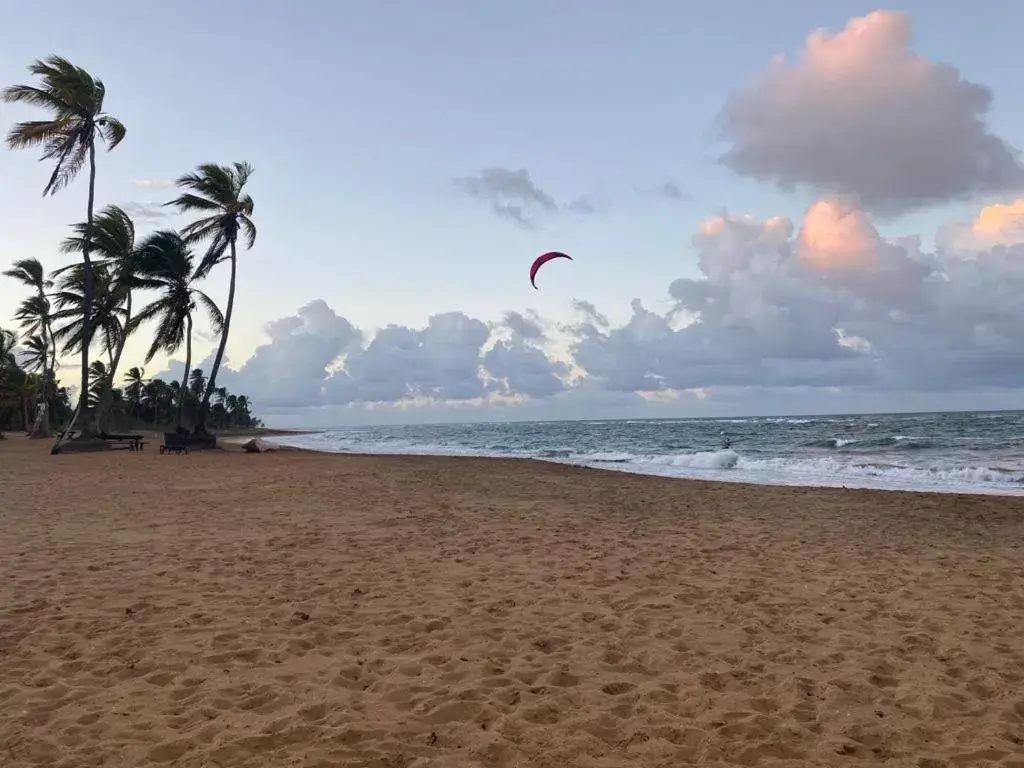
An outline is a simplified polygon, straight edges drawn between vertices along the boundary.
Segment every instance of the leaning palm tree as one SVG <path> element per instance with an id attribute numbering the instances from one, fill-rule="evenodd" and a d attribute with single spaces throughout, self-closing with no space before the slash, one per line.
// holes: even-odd
<path id="1" fill-rule="evenodd" d="M 41 372 L 45 375 L 49 361 L 49 344 L 41 335 L 31 335 L 24 338 L 21 343 L 22 348 L 21 361 L 22 367 L 26 370 L 35 373 Z"/>
<path id="2" fill-rule="evenodd" d="M 209 296 L 195 286 L 199 278 L 192 254 L 183 238 L 174 231 L 159 231 L 147 238 L 139 249 L 139 284 L 145 288 L 160 291 L 160 296 L 140 311 L 129 325 L 128 331 L 132 332 L 144 322 L 155 320 L 158 327 L 145 359 L 148 364 L 159 351 L 172 355 L 185 343 L 186 355 L 183 378 L 177 393 L 177 427 L 183 429 L 184 404 L 188 390 L 188 378 L 191 373 L 193 313 L 199 304 L 206 312 L 215 331 L 222 332 L 224 327 L 224 316 Z"/>
<path id="3" fill-rule="evenodd" d="M 137 257 L 134 222 L 123 210 L 115 205 L 108 205 L 95 216 L 91 231 L 91 248 L 95 256 L 94 269 L 109 269 L 116 293 L 124 298 L 122 321 L 126 326 L 131 321 L 133 291 L 137 287 Z M 107 380 L 102 384 L 96 412 L 96 424 L 101 429 L 110 409 L 113 399 L 114 379 L 117 374 L 128 334 L 122 333 L 113 351 L 107 371 Z M 73 226 L 75 234 L 65 239 L 60 247 L 62 254 L 83 253 L 87 243 L 88 222 L 83 222 Z"/>
<path id="4" fill-rule="evenodd" d="M 194 430 L 196 434 L 205 434 L 210 401 L 222 361 L 228 338 L 233 311 L 237 269 L 237 245 L 240 234 L 245 240 L 247 249 L 252 247 L 256 237 L 256 229 L 251 219 L 254 203 L 244 188 L 254 170 L 252 166 L 244 162 L 229 165 L 203 164 L 196 170 L 177 179 L 176 184 L 183 191 L 180 196 L 166 204 L 176 207 L 180 213 L 198 214 L 200 218 L 185 227 L 182 232 L 187 243 L 209 243 L 207 250 L 195 273 L 198 278 L 204 278 L 220 261 L 229 260 L 231 269 L 228 296 L 219 345 L 200 405 Z"/>
<path id="5" fill-rule="evenodd" d="M 18 280 L 32 290 L 32 294 L 21 302 L 15 316 L 23 330 L 35 339 L 41 339 L 43 348 L 46 353 L 41 361 L 43 402 L 47 404 L 55 389 L 56 343 L 53 337 L 51 323 L 51 308 L 47 293 L 54 285 L 47 277 L 43 266 L 36 258 L 18 260 L 2 274 Z M 44 404 L 43 418 L 38 420 L 31 433 L 32 438 L 43 438 L 52 436 L 50 421 Z"/>
<path id="6" fill-rule="evenodd" d="M 6 88 L 2 93 L 3 101 L 38 107 L 50 113 L 50 119 L 16 123 L 10 130 L 5 141 L 11 149 L 42 147 L 42 159 L 55 161 L 55 165 L 43 192 L 44 196 L 54 194 L 68 184 L 88 163 L 89 181 L 85 237 L 82 258 L 84 269 L 84 300 L 82 310 L 86 337 L 92 338 L 88 328 L 92 315 L 93 276 L 91 266 L 91 240 L 94 212 L 96 169 L 96 142 L 98 137 L 111 150 L 124 139 L 127 130 L 120 121 L 104 112 L 105 86 L 101 80 L 59 56 L 52 55 L 43 60 L 37 60 L 27 68 L 40 81 L 35 85 L 16 85 Z M 83 396 L 70 426 L 78 426 L 84 439 L 92 436 L 92 427 Z M 88 390 L 89 372 L 89 349 L 87 344 L 81 347 L 81 386 L 83 394 Z M 52 452 L 59 452 L 61 440 L 54 445 Z"/>
<path id="7" fill-rule="evenodd" d="M 103 369 L 106 374 L 113 362 L 114 355 L 126 333 L 124 311 L 126 288 L 116 282 L 113 267 L 106 265 L 95 265 L 93 299 L 91 303 L 91 319 L 87 336 L 81 308 L 85 301 L 84 265 L 76 264 L 62 271 L 63 275 L 53 296 L 58 310 L 54 315 L 54 320 L 65 324 L 54 327 L 54 337 L 63 344 L 62 353 L 67 354 L 81 353 L 84 347 L 91 347 L 98 334 L 107 359 Z M 99 399 L 82 401 L 80 397 L 80 408 L 88 409 L 98 405 Z M 98 420 L 89 424 L 102 433 L 104 424 Z M 103 416 L 101 409 L 95 408 L 97 419 Z M 84 392 L 92 391 L 87 383 Z"/>

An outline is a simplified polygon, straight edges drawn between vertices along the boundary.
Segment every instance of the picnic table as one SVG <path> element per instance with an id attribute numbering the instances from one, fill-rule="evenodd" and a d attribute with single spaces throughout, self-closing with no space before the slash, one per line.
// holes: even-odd
<path id="1" fill-rule="evenodd" d="M 144 435 L 138 434 L 115 434 L 101 433 L 100 438 L 105 441 L 110 442 L 123 443 L 127 445 L 128 450 L 133 451 L 142 451 L 145 444 Z"/>

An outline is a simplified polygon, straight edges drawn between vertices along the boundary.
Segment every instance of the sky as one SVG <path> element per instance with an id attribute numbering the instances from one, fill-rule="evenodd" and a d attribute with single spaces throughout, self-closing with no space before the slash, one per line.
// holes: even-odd
<path id="1" fill-rule="evenodd" d="M 250 395 L 257 413 L 278 427 L 397 422 L 1007 408 L 1024 404 L 1024 361 L 1018 338 L 1024 319 L 1024 173 L 1017 147 L 1024 138 L 1024 117 L 1010 60 L 1024 8 L 997 2 L 914 2 L 891 8 L 856 2 L 627 3 L 602 0 L 484 4 L 462 0 L 271 4 L 184 1 L 166 7 L 109 0 L 59 6 L 0 0 L 3 15 L 17 30 L 0 50 L 0 83 L 27 82 L 30 61 L 57 52 L 106 83 L 106 108 L 129 128 L 124 144 L 99 157 L 97 202 L 124 205 L 142 232 L 186 224 L 159 205 L 173 197 L 173 180 L 203 162 L 250 161 L 258 239 L 240 258 L 238 292 L 221 384 Z M 40 197 L 49 172 L 31 152 L 0 152 L 0 264 L 35 256 L 51 269 L 64 263 L 56 248 L 85 210 L 85 178 L 51 198 Z M 575 260 L 549 263 L 533 289 L 526 274 L 533 257 L 548 250 L 566 251 Z M 20 286 L 0 277 L 0 326 L 23 296 Z M 182 354 L 149 362 L 149 375 L 180 376 Z M 124 368 L 141 363 L 149 342 L 145 329 L 126 348 Z M 215 340 L 200 323 L 196 360 L 208 370 Z M 204 287 L 223 306 L 228 288 L 225 266 Z M 31 110 L 0 103 L 0 123 L 34 118 Z M 74 381 L 74 361 L 67 360 L 62 377 Z"/>

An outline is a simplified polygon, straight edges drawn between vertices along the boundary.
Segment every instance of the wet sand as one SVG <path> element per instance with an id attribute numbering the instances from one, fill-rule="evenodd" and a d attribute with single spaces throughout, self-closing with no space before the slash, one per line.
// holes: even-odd
<path id="1" fill-rule="evenodd" d="M 765 487 L 679 481 L 513 460 L 353 457 L 296 452 L 159 456 L 155 450 L 50 457 L 48 442 L 0 441 L 0 766 L 314 766 L 419 767 L 764 765 L 769 766 L 1024 766 L 1024 499 Z"/>

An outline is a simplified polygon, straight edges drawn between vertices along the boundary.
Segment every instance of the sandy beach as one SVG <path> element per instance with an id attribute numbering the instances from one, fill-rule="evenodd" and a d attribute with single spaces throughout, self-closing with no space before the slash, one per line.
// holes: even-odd
<path id="1" fill-rule="evenodd" d="M 0 441 L 0 763 L 4 766 L 147 766 L 586 767 L 718 765 L 811 766 L 1024 766 L 1024 499 L 747 486 L 660 479 L 517 460 L 335 456 L 298 452 L 159 456 L 155 450 L 50 457 L 46 442 Z"/>

